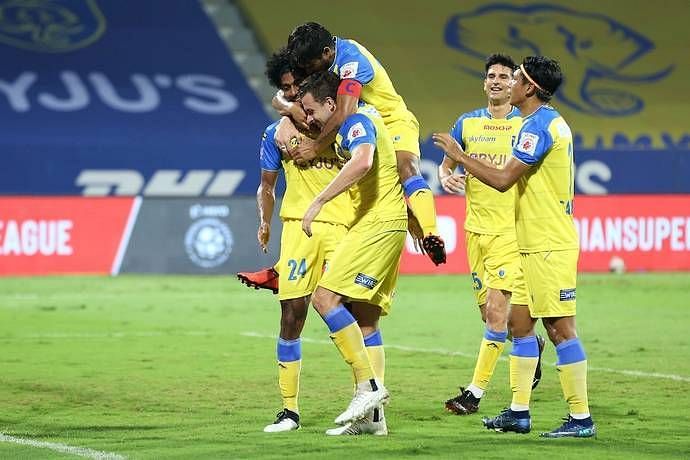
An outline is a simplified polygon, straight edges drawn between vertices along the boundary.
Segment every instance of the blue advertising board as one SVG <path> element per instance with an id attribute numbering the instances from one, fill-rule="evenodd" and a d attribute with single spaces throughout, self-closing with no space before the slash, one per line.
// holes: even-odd
<path id="1" fill-rule="evenodd" d="M 258 173 L 257 147 L 263 130 L 270 120 L 198 2 L 154 0 L 135 2 L 83 0 L 48 0 L 37 2 L 1 1 L 0 8 L 0 115 L 3 131 L 0 143 L 4 168 L 0 168 L 0 194 L 121 194 L 215 196 L 255 192 Z"/>

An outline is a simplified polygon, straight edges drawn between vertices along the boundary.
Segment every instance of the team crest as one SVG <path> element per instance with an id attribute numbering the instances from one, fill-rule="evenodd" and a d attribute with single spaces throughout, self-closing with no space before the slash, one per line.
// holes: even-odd
<path id="1" fill-rule="evenodd" d="M 102 36 L 106 28 L 105 19 L 94 0 L 0 0 L 0 43 L 32 51 L 48 53 L 61 53 L 70 52 L 90 45 Z"/>

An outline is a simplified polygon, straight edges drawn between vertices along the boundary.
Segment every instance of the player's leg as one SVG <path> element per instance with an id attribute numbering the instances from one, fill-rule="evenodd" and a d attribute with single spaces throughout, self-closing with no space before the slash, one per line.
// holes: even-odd
<path id="1" fill-rule="evenodd" d="M 485 277 L 485 267 L 486 249 L 483 245 L 482 235 L 467 231 L 466 236 L 467 257 L 471 272 L 471 277 L 474 294 L 482 316 L 482 320 L 486 323 L 487 287 Z M 477 382 L 480 378 L 481 369 L 486 369 L 487 358 L 490 354 L 485 353 L 482 357 L 482 352 L 486 338 L 486 333 L 480 349 L 472 382 L 467 388 L 460 386 L 460 394 L 446 401 L 445 406 L 447 410 L 458 415 L 465 415 L 477 412 L 480 400 L 487 386 Z"/>
<path id="2" fill-rule="evenodd" d="M 335 424 L 343 424 L 360 418 L 389 397 L 385 388 L 376 378 L 368 355 L 365 348 L 363 335 L 355 319 L 342 303 L 342 296 L 319 285 L 312 297 L 312 304 L 329 328 L 331 338 L 346 362 L 352 369 L 357 387 L 355 395 L 347 409 L 335 419 Z"/>
<path id="3" fill-rule="evenodd" d="M 588 404 L 587 379 L 587 361 L 584 348 L 577 335 L 575 318 L 576 312 L 576 272 L 578 253 L 576 249 L 569 251 L 554 251 L 540 259 L 541 275 L 548 280 L 550 289 L 545 291 L 541 302 L 544 306 L 542 321 L 550 339 L 556 347 L 557 359 L 557 368 L 563 393 L 569 407 L 569 414 L 564 424 L 548 433 L 542 433 L 542 437 L 590 437 L 595 435 L 596 431 L 590 412 Z"/>
<path id="4" fill-rule="evenodd" d="M 522 266 L 522 262 L 520 260 L 519 271 L 515 279 L 515 284 L 512 292 L 511 303 L 511 308 L 516 308 L 523 312 L 528 312 L 529 299 L 529 295 Z M 532 382 L 532 390 L 534 390 L 538 385 L 541 379 L 542 373 L 542 356 L 545 345 L 545 340 L 542 336 L 537 334 L 536 337 L 539 354 L 537 364 Z M 518 252 L 517 253 L 518 261 L 520 257 Z M 517 246 L 515 246 L 515 250 L 517 251 Z M 509 340 L 513 340 L 511 336 Z"/>
<path id="5" fill-rule="evenodd" d="M 351 310 L 353 315 L 356 319 L 364 337 L 365 348 L 369 357 L 377 379 L 384 385 L 385 369 L 385 354 L 382 335 L 379 326 L 379 319 L 382 311 L 379 306 L 360 302 L 353 302 Z M 327 435 L 354 435 L 371 434 L 380 436 L 388 434 L 383 405 L 374 408 L 363 418 L 347 423 L 343 426 L 325 431 Z"/>
<path id="6" fill-rule="evenodd" d="M 281 305 L 281 328 L 276 349 L 278 369 L 278 381 L 284 409 L 279 413 L 275 422 L 265 427 L 264 432 L 273 432 L 290 431 L 299 427 L 299 411 L 298 400 L 301 365 L 301 334 L 307 314 L 310 296 L 320 278 L 324 259 L 323 242 L 329 233 L 329 228 L 322 223 L 314 223 L 312 239 L 305 236 L 301 229 L 301 220 L 285 220 L 281 237 L 281 257 L 276 267 L 287 276 L 279 278 L 279 297 Z"/>
<path id="7" fill-rule="evenodd" d="M 309 302 L 309 295 L 302 298 L 281 300 L 281 312 L 280 333 L 276 349 L 278 365 L 278 381 L 284 409 L 278 413 L 276 421 L 264 428 L 264 432 L 281 432 L 294 430 L 299 428 L 299 411 L 298 400 L 301 365 L 301 334 L 307 314 Z"/>
<path id="8" fill-rule="evenodd" d="M 423 241 L 425 250 L 433 262 L 438 265 L 446 262 L 446 256 L 444 243 L 439 234 L 437 226 L 435 205 L 433 193 L 420 170 L 419 125 L 413 117 L 409 119 L 400 120 L 387 124 L 386 126 L 393 140 L 393 144 L 396 151 L 397 165 L 401 183 L 409 204 L 422 229 L 425 236 Z"/>
<path id="9" fill-rule="evenodd" d="M 332 314 L 342 296 L 349 298 L 353 303 L 358 302 L 379 305 L 385 314 L 390 306 L 392 292 L 396 284 L 401 253 L 404 245 L 407 226 L 406 219 L 387 222 L 367 223 L 356 224 L 346 235 L 334 255 L 332 264 L 321 280 L 311 302 L 326 321 L 332 332 L 331 336 L 345 358 L 352 366 L 358 386 L 357 394 L 346 411 L 336 419 L 336 423 L 343 423 L 359 418 L 388 399 L 388 394 L 380 381 L 372 379 L 375 375 L 365 348 L 362 334 L 359 328 L 355 331 L 351 326 L 356 320 L 343 307 Z M 348 329 L 343 328 L 344 334 L 334 332 L 338 326 L 332 324 L 331 316 L 345 318 L 346 311 L 348 316 L 342 323 L 348 322 Z M 379 395 L 367 395 L 362 392 L 373 392 Z M 380 396 L 379 402 L 373 402 Z M 360 411 L 366 405 L 366 410 Z M 357 416 L 352 414 L 359 412 Z"/>
<path id="10" fill-rule="evenodd" d="M 483 418 L 482 422 L 486 428 L 498 431 L 511 431 L 519 433 L 528 433 L 531 429 L 531 422 L 529 407 L 534 373 L 538 362 L 539 348 L 534 332 L 535 321 L 531 316 L 528 308 L 512 305 L 509 317 L 509 328 L 512 335 L 513 347 L 510 357 L 510 380 L 512 395 L 511 405 L 497 416 L 492 418 Z"/>

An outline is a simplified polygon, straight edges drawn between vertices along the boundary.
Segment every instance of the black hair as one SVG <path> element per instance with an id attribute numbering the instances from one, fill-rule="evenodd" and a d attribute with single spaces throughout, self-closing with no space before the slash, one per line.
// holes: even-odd
<path id="1" fill-rule="evenodd" d="M 549 102 L 561 84 L 563 77 L 559 63 L 555 60 L 542 56 L 528 56 L 523 60 L 522 65 L 527 73 L 543 90 L 537 88 L 536 95 L 542 102 Z"/>
<path id="2" fill-rule="evenodd" d="M 281 86 L 281 79 L 284 74 L 292 72 L 294 77 L 290 55 L 287 48 L 283 48 L 270 56 L 266 63 L 266 67 L 265 74 L 272 86 L 279 89 Z"/>
<path id="3" fill-rule="evenodd" d="M 516 63 L 513 60 L 510 56 L 499 53 L 495 53 L 490 55 L 486 58 L 485 65 L 485 73 L 488 73 L 489 68 L 494 65 L 498 64 L 509 68 L 514 71 L 517 67 Z"/>
<path id="4" fill-rule="evenodd" d="M 337 96 L 337 90 L 340 84 L 340 78 L 334 73 L 327 71 L 320 71 L 309 76 L 301 83 L 299 91 L 299 97 L 302 98 L 306 93 L 310 93 L 317 103 L 324 103 L 326 99 L 329 97 L 335 101 Z"/>
<path id="5" fill-rule="evenodd" d="M 292 56 L 294 66 L 298 68 L 303 68 L 310 62 L 321 57 L 325 47 L 334 47 L 333 36 L 324 26 L 315 22 L 308 22 L 295 28 L 288 38 L 288 48 Z"/>

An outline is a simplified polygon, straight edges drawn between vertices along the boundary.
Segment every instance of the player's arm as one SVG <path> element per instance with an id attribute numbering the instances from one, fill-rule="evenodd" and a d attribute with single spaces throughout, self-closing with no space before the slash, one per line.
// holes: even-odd
<path id="1" fill-rule="evenodd" d="M 267 252 L 267 247 L 270 237 L 270 227 L 275 204 L 275 191 L 278 175 L 278 171 L 273 171 L 261 170 L 261 181 L 257 191 L 257 208 L 259 216 L 259 227 L 257 233 L 257 238 L 260 246 L 263 252 Z"/>
<path id="2" fill-rule="evenodd" d="M 278 90 L 272 101 L 273 108 L 282 116 L 290 117 L 296 125 L 303 129 L 309 129 L 306 120 L 306 115 L 303 109 L 299 103 L 289 101 L 284 97 L 284 93 L 282 90 Z"/>
<path id="3" fill-rule="evenodd" d="M 336 177 L 330 182 L 314 200 L 305 214 L 302 221 L 302 227 L 307 236 L 311 237 L 311 223 L 319 213 L 323 206 L 331 200 L 342 193 L 347 190 L 365 176 L 372 167 L 375 149 L 375 144 L 363 143 L 357 146 L 351 151 L 352 157 L 343 167 Z"/>
<path id="4" fill-rule="evenodd" d="M 275 134 L 275 127 L 269 127 L 264 133 L 261 141 L 259 153 L 261 170 L 261 181 L 257 191 L 257 207 L 259 218 L 259 227 L 257 231 L 257 237 L 259 245 L 265 253 L 267 251 L 267 246 L 270 236 L 270 229 L 271 221 L 275 204 L 275 189 L 278 175 L 282 166 L 281 159 L 281 154 L 274 138 Z"/>
<path id="5" fill-rule="evenodd" d="M 443 189 L 447 192 L 453 194 L 461 194 L 465 189 L 466 176 L 463 174 L 459 174 L 455 172 L 456 169 L 459 164 L 447 156 L 444 156 L 443 160 L 438 169 L 438 177 Z"/>
<path id="6" fill-rule="evenodd" d="M 509 190 L 517 181 L 531 166 L 518 160 L 514 157 L 510 158 L 503 169 L 496 168 L 487 163 L 466 155 L 461 146 L 447 133 L 435 133 L 433 137 L 435 145 L 444 150 L 446 156 L 464 167 L 466 171 L 474 176 L 484 183 L 502 192 Z"/>

